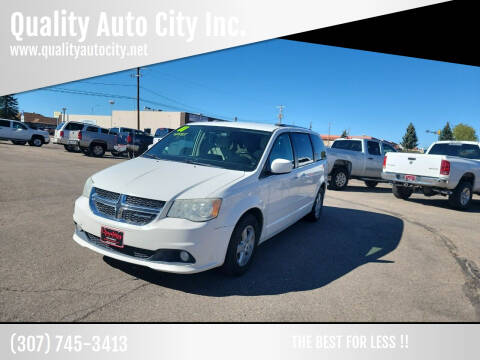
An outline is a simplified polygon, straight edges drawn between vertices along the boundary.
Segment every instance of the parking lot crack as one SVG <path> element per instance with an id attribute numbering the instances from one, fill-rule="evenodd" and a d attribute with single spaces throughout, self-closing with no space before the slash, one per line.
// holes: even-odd
<path id="1" fill-rule="evenodd" d="M 331 196 L 335 200 L 350 204 L 353 204 L 392 215 L 405 221 L 418 226 L 430 233 L 436 238 L 441 240 L 441 243 L 445 246 L 449 253 L 458 264 L 465 278 L 465 282 L 463 288 L 464 293 L 471 303 L 475 310 L 477 320 L 480 320 L 480 269 L 474 261 L 462 256 L 458 253 L 458 249 L 454 242 L 450 238 L 439 232 L 434 228 L 407 217 L 403 215 L 389 210 L 378 208 L 364 204 Z"/>

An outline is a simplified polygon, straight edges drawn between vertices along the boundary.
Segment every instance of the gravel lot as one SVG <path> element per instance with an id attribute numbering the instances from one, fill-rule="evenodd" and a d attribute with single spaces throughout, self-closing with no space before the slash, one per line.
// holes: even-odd
<path id="1" fill-rule="evenodd" d="M 469 213 L 450 210 L 442 196 L 428 198 L 415 194 L 410 201 L 395 200 L 387 184 L 370 191 L 360 182 L 352 181 L 346 192 L 328 191 L 322 220 L 316 224 L 301 221 L 259 247 L 255 263 L 245 277 L 229 278 L 215 270 L 193 275 L 180 275 L 161 273 L 109 259 L 79 246 L 72 240 L 73 226 L 72 216 L 74 201 L 81 193 L 84 182 L 91 174 L 125 159 L 109 157 L 99 159 L 66 152 L 62 147 L 52 144 L 39 148 L 0 142 L 0 272 L 0 321 L 262 321 L 480 321 L 480 216 L 480 200 L 477 196 Z"/>

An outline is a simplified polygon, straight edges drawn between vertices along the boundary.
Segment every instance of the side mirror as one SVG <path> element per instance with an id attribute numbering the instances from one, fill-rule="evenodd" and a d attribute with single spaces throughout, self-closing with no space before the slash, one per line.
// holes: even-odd
<path id="1" fill-rule="evenodd" d="M 291 172 L 293 168 L 293 163 L 289 160 L 279 158 L 274 160 L 271 165 L 271 173 L 276 174 L 283 174 Z"/>
<path id="2" fill-rule="evenodd" d="M 321 153 L 321 159 L 324 160 L 327 158 L 327 155 L 325 150 L 324 149 Z"/>

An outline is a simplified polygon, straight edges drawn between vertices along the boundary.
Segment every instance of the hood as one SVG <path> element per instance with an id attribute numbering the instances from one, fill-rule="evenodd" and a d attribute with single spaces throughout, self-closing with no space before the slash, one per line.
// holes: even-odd
<path id="1" fill-rule="evenodd" d="M 149 159 L 140 157 L 133 160 L 126 161 L 101 171 L 93 175 L 94 186 L 106 190 L 134 196 L 166 201 L 176 198 L 205 198 L 217 196 L 218 190 L 243 176 L 245 172 L 170 161 Z"/>

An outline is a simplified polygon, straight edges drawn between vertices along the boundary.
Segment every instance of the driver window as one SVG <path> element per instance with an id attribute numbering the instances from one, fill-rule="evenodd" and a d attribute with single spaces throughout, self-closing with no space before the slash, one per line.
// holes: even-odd
<path id="1" fill-rule="evenodd" d="M 13 125 L 12 123 L 14 129 L 20 129 L 25 130 L 28 128 L 22 124 L 21 124 L 14 122 L 13 121 Z"/>
<path id="2" fill-rule="evenodd" d="M 289 135 L 286 133 L 281 135 L 276 139 L 271 151 L 269 159 L 269 168 L 272 163 L 275 159 L 283 159 L 290 160 L 294 165 L 294 158 L 293 153 L 292 146 Z"/>

